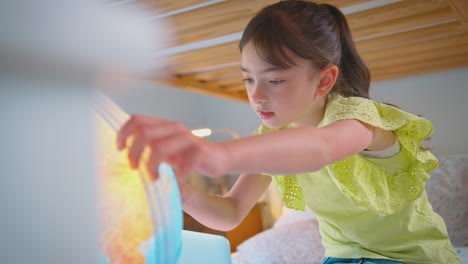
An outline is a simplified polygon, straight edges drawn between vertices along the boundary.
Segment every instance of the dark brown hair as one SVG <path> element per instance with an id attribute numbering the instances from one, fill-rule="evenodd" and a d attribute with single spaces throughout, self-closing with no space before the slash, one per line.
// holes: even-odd
<path id="1" fill-rule="evenodd" d="M 309 60 L 320 70 L 330 64 L 336 65 L 339 69 L 338 79 L 332 91 L 347 97 L 354 96 L 369 98 L 370 72 L 362 60 L 356 50 L 346 19 L 339 9 L 331 5 L 295 0 L 282 1 L 264 8 L 249 22 L 243 33 L 239 46 L 241 53 L 247 42 L 252 41 L 260 57 L 267 63 L 284 68 L 294 67 L 293 61 L 285 53 L 286 48 L 300 57 Z"/>

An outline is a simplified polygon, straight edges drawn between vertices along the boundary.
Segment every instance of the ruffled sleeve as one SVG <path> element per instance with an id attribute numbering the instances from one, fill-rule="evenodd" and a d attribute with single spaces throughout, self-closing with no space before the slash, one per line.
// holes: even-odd
<path id="1" fill-rule="evenodd" d="M 276 187 L 282 198 L 284 205 L 289 208 L 298 210 L 305 211 L 305 202 L 303 197 L 302 188 L 299 186 L 296 175 L 269 175 L 273 177 Z M 280 128 L 275 129 L 271 129 L 262 124 L 253 134 L 254 135 L 264 134 L 269 132 L 283 130 L 291 127 L 290 125 L 284 126 Z"/>
<path id="2" fill-rule="evenodd" d="M 431 134 L 433 129 L 432 124 L 426 119 L 410 114 L 390 105 L 377 103 L 368 99 L 357 97 L 346 98 L 334 94 L 327 105 L 325 116 L 320 125 L 324 126 L 339 120 L 350 119 L 355 119 L 370 125 L 394 132 L 402 148 L 400 154 L 408 165 L 405 170 L 389 170 L 358 154 L 352 156 L 330 165 L 326 168 L 339 189 L 346 195 L 358 206 L 375 212 L 380 215 L 392 214 L 410 202 L 420 197 L 424 190 L 424 183 L 429 177 L 428 173 L 438 166 L 438 161 L 429 151 L 421 149 L 421 142 Z"/>

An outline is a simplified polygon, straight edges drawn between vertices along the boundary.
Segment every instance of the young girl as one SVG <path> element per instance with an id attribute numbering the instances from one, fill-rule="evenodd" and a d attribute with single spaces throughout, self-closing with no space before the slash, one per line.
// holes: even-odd
<path id="1" fill-rule="evenodd" d="M 213 178 L 228 173 L 243 173 L 225 197 L 209 196 L 188 185 L 180 184 L 184 210 L 206 226 L 220 230 L 230 230 L 239 224 L 273 180 L 277 186 L 287 207 L 302 210 L 307 206 L 316 213 L 327 257 L 323 263 L 407 263 L 456 264 L 460 262 L 449 240 L 444 222 L 431 208 L 424 189 L 424 183 L 429 177 L 427 173 L 439 165 L 433 155 L 421 148 L 421 142 L 433 132 L 431 122 L 391 106 L 374 102 L 367 97 L 371 75 L 355 49 L 345 17 L 338 9 L 330 5 L 301 1 L 283 1 L 262 9 L 247 25 L 239 45 L 242 55 L 242 70 L 250 103 L 263 122 L 253 136 L 220 143 L 210 143 L 192 135 L 190 131 L 179 123 L 135 115 L 124 125 L 118 135 L 118 149 L 128 148 L 130 165 L 136 168 L 141 166 L 155 178 L 159 164 L 164 161 L 174 166 L 178 179 L 183 179 L 192 170 Z"/>

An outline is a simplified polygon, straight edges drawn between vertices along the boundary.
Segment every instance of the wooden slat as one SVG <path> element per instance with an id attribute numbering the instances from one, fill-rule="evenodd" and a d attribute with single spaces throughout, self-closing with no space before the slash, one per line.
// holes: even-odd
<path id="1" fill-rule="evenodd" d="M 323 3 L 327 3 L 341 8 L 344 7 L 351 6 L 368 2 L 373 1 L 371 0 L 326 0 L 314 1 L 312 0 L 311 2 Z"/>
<path id="2" fill-rule="evenodd" d="M 241 100 L 242 98 L 242 101 L 240 101 L 248 104 L 249 102 L 247 93 L 245 89 L 243 89 L 241 90 L 236 91 L 232 94 L 236 94 Z"/>
<path id="3" fill-rule="evenodd" d="M 361 56 L 365 62 L 370 65 L 374 62 L 387 59 L 393 58 L 397 56 L 400 56 L 413 53 L 441 48 L 448 46 L 452 46 L 460 44 L 465 44 L 468 42 L 465 34 L 439 39 L 431 40 L 423 42 L 409 44 L 397 47 L 374 51 L 361 53 Z"/>
<path id="4" fill-rule="evenodd" d="M 397 20 L 429 12 L 430 11 L 447 7 L 449 6 L 445 0 L 411 0 L 409 1 L 404 1 L 364 11 L 351 14 L 347 16 L 349 26 L 353 29 L 357 29 L 385 22 Z"/>
<path id="5" fill-rule="evenodd" d="M 139 81 L 166 86 L 191 91 L 208 95 L 215 96 L 232 100 L 238 101 L 245 102 L 245 98 L 241 97 L 236 94 L 227 93 L 220 89 L 220 85 L 214 82 L 208 83 L 200 82 L 196 77 L 196 75 L 186 75 L 182 76 L 168 78 L 164 78 L 144 79 Z"/>
<path id="6" fill-rule="evenodd" d="M 408 26 L 411 27 L 415 27 L 448 20 L 454 18 L 453 13 L 449 7 L 446 8 L 435 10 L 411 17 L 409 17 L 404 20 L 393 21 L 377 24 L 367 28 L 361 28 L 353 31 L 353 36 L 358 39 L 360 37 L 380 34 L 386 32 L 395 32 L 404 29 Z M 174 60 L 177 64 L 190 63 L 197 60 L 202 61 L 206 58 L 220 56 L 234 52 L 237 52 L 237 42 L 226 43 L 217 47 L 211 47 L 207 48 L 175 55 Z M 218 61 L 220 63 L 209 63 L 206 61 L 199 63 L 193 66 L 187 65 L 183 66 L 178 69 L 176 67 L 176 71 L 187 72 L 193 71 L 198 67 L 212 67 L 218 64 L 225 63 L 232 63 L 236 60 L 229 60 Z M 192 55 L 187 55 L 191 53 L 195 53 Z M 360 19 L 359 17 L 355 17 L 355 18 Z"/>
<path id="7" fill-rule="evenodd" d="M 418 29 L 400 33 L 388 35 L 384 36 L 360 41 L 356 41 L 356 47 L 360 53 L 378 50 L 386 48 L 394 47 L 411 43 L 415 43 L 425 41 L 432 39 L 435 39 L 458 35 L 464 32 L 461 24 L 458 20 L 454 22 L 446 23 L 442 24 Z"/>
<path id="8" fill-rule="evenodd" d="M 179 66 L 175 66 L 174 71 L 183 73 L 196 71 L 199 68 L 204 68 L 213 67 L 217 65 L 233 63 L 238 62 L 240 58 L 240 54 L 233 54 L 232 51 L 226 50 L 220 54 L 227 54 L 223 56 L 219 54 L 216 56 L 211 56 L 211 58 L 199 61 L 199 62 Z M 358 50 L 363 57 L 371 59 L 373 57 L 381 57 L 374 54 L 383 54 L 377 51 L 368 55 L 364 54 L 367 52 L 362 52 Z M 421 35 L 421 31 L 426 33 L 430 31 L 429 29 L 421 29 L 418 34 Z M 391 56 L 400 50 L 396 49 L 391 50 Z M 414 47 L 414 50 L 419 50 L 419 46 L 416 44 L 410 47 Z M 403 34 L 403 32 L 401 36 L 411 37 L 410 33 Z M 205 59 L 209 54 L 209 50 L 207 47 L 206 51 Z M 440 35 L 448 34 L 449 31 L 443 32 Z M 364 43 L 369 42 L 372 40 L 360 41 Z M 429 38 L 437 37 L 436 35 L 430 36 L 429 34 Z M 389 42 L 395 41 L 399 38 L 395 38 L 394 40 L 390 40 Z M 391 36 L 383 39 L 391 39 Z M 358 47 L 359 47 L 359 41 L 357 43 Z M 445 28 L 444 25 L 440 27 Z M 374 42 L 379 40 L 373 40 Z M 372 51 L 372 48 L 368 49 Z M 385 50 L 383 53 L 387 53 Z M 440 30 L 440 28 L 438 29 L 435 30 Z"/>
<path id="9" fill-rule="evenodd" d="M 448 0 L 449 3 L 451 8 L 454 13 L 458 18 L 464 27 L 466 33 L 467 32 L 468 34 L 468 1 L 466 0 Z"/>
<path id="10" fill-rule="evenodd" d="M 221 87 L 236 86 L 240 86 L 244 85 L 244 83 L 242 79 L 242 77 L 237 76 L 232 78 L 219 80 L 216 82 L 221 83 Z"/>
<path id="11" fill-rule="evenodd" d="M 174 55 L 170 61 L 173 61 L 175 65 L 186 65 L 175 70 L 182 72 L 192 71 L 199 67 L 212 67 L 216 65 L 235 62 L 241 55 L 233 55 L 233 53 L 238 53 L 237 47 L 237 43 L 229 43 L 221 45 Z M 434 38 L 448 36 L 460 33 L 462 30 L 459 26 L 459 22 L 455 22 L 421 29 L 414 31 L 401 33 L 383 37 L 356 42 L 359 52 L 379 49 L 390 46 L 395 46 L 402 42 L 404 44 L 409 42 L 422 41 L 430 38 Z M 191 64 L 195 64 L 195 66 L 190 67 Z M 226 54 L 232 54 L 227 56 Z"/>
<path id="12" fill-rule="evenodd" d="M 260 9 L 269 4 L 276 2 L 275 0 L 258 0 L 254 1 L 248 0 L 228 0 L 216 4 L 186 12 L 169 17 L 172 27 L 173 32 L 175 32 L 174 45 L 178 45 L 190 43 L 217 37 L 242 31 L 249 21 Z"/>
<path id="13" fill-rule="evenodd" d="M 177 66 L 173 67 L 175 71 L 180 73 L 197 72 L 198 68 L 199 69 L 214 67 L 220 65 L 235 63 L 240 62 L 240 54 L 227 52 L 224 56 L 209 59 L 195 63 Z"/>
<path id="14" fill-rule="evenodd" d="M 468 34 L 462 34 L 468 31 L 468 5 L 466 0 L 408 0 L 352 14 L 347 16 L 358 50 L 370 68 L 373 81 L 385 80 L 468 66 Z M 243 102 L 247 102 L 246 93 L 240 72 L 239 66 L 223 66 L 239 63 L 240 55 L 237 47 L 238 41 L 182 53 L 171 56 L 171 70 L 176 74 L 194 72 L 194 74 L 184 75 L 180 77 L 160 78 L 151 82 Z M 278 0 L 228 0 L 213 5 L 171 16 L 176 39 L 173 45 L 180 45 L 242 31 L 249 20 L 263 7 Z M 325 2 L 342 6 L 358 4 L 369 0 L 330 0 Z M 197 0 L 179 1 L 140 0 L 140 4 L 156 2 L 176 5 L 191 2 L 198 2 Z M 223 68 L 208 71 L 202 70 L 219 66 Z"/>
<path id="15" fill-rule="evenodd" d="M 217 76 L 227 75 L 232 74 L 239 73 L 240 75 L 240 65 L 236 65 L 236 66 L 227 67 L 209 71 L 197 73 L 198 78 L 204 80 L 211 80 L 217 78 Z"/>
<path id="16" fill-rule="evenodd" d="M 238 54 L 240 57 L 240 52 L 238 48 L 239 43 L 240 42 L 236 41 L 214 46 L 195 50 L 190 51 L 177 54 L 171 56 L 170 61 L 172 61 L 174 65 L 180 65 L 194 63 L 201 61 L 207 60 L 223 56 L 227 54 Z"/>
<path id="17" fill-rule="evenodd" d="M 172 24 L 172 30 L 176 36 L 173 45 L 181 45 L 217 37 L 229 34 L 243 31 L 249 20 L 260 10 L 267 5 L 277 2 L 277 0 L 228 0 L 216 4 L 186 12 L 169 17 L 169 20 Z M 328 1 L 321 1 L 331 3 L 340 8 L 360 3 L 367 2 L 363 0 L 356 1 L 344 0 L 330 0 Z"/>
<path id="18" fill-rule="evenodd" d="M 232 85 L 230 86 L 223 87 L 220 89 L 226 93 L 240 95 L 245 96 L 245 100 L 247 103 L 249 102 L 248 99 L 247 91 L 246 90 L 245 85 Z"/>
<path id="19" fill-rule="evenodd" d="M 202 79 L 197 73 L 197 78 L 206 82 L 211 82 L 211 81 L 227 83 L 225 82 L 235 82 L 242 83 L 244 78 L 240 71 L 236 71 L 238 72 L 233 72 L 229 74 L 218 75 L 213 77 L 212 79 Z"/>
<path id="20" fill-rule="evenodd" d="M 444 47 L 449 47 L 446 51 L 446 55 L 450 55 L 450 52 L 459 52 L 459 50 L 463 51 L 462 47 L 456 45 L 467 43 L 465 35 L 457 35 L 439 39 L 434 39 L 417 43 L 412 43 L 392 48 L 369 52 L 361 53 L 364 59 L 371 69 L 373 68 L 377 68 L 384 63 L 388 61 L 387 65 L 393 65 L 394 61 L 399 61 L 406 64 L 408 59 L 410 63 L 412 59 L 419 54 L 424 57 L 433 56 L 430 54 L 436 54 L 444 50 Z M 237 90 L 237 88 L 232 89 L 229 87 L 242 87 L 241 82 L 233 79 L 229 81 L 221 81 L 215 82 L 221 87 L 223 91 L 228 92 L 232 90 Z M 231 67 L 235 70 L 239 69 L 236 67 Z M 455 48 L 450 50 L 450 46 Z M 438 58 L 441 56 L 435 56 Z"/>
<path id="21" fill-rule="evenodd" d="M 182 0 L 184 1 L 178 0 L 137 0 L 137 1 L 129 3 L 130 4 L 138 7 L 143 9 L 150 15 L 154 16 L 163 14 L 183 9 L 207 2 L 207 0 Z"/>
<path id="22" fill-rule="evenodd" d="M 392 57 L 384 60 L 378 60 L 368 64 L 369 68 L 372 70 L 382 70 L 394 67 L 399 67 L 399 65 L 411 65 L 412 62 L 420 60 L 428 60 L 437 61 L 446 57 L 450 57 L 458 55 L 468 54 L 468 42 L 467 44 L 453 45 L 448 45 L 443 47 L 435 48 L 430 49 L 417 52 L 412 52 L 406 53 L 396 54 Z"/>
<path id="23" fill-rule="evenodd" d="M 435 61 L 431 59 L 429 60 L 424 60 L 416 61 L 410 64 L 404 65 L 395 65 L 395 67 L 378 70 L 371 72 L 373 81 L 379 81 L 395 79 L 417 75 L 430 73 L 449 70 L 464 67 L 468 67 L 468 54 L 462 54 L 451 57 L 446 57 Z"/>
<path id="24" fill-rule="evenodd" d="M 429 11 L 428 12 L 410 16 L 403 19 L 397 19 L 380 23 L 373 24 L 369 24 L 364 27 L 356 28 L 350 27 L 352 32 L 353 39 L 357 41 L 365 38 L 369 38 L 380 35 L 402 31 L 435 23 L 438 23 L 455 19 L 455 16 L 450 8 L 446 6 L 446 8 L 437 9 Z M 351 21 L 354 19 L 351 18 L 347 21 Z M 376 9 L 376 13 L 378 12 Z"/>
<path id="25" fill-rule="evenodd" d="M 144 9 L 148 14 L 153 15 L 159 15 L 180 10 L 192 7 L 201 4 L 208 2 L 208 0 L 138 0 L 127 3 L 127 5 L 133 5 Z M 319 3 L 328 3 L 336 6 L 343 7 L 359 4 L 371 1 L 373 0 L 326 0 L 324 1 L 313 1 Z M 112 3 L 120 2 L 120 0 L 108 1 Z"/>
<path id="26" fill-rule="evenodd" d="M 222 90 L 230 93 L 236 93 L 240 91 L 245 91 L 245 85 L 234 84 L 232 85 L 223 86 L 222 89 Z"/>

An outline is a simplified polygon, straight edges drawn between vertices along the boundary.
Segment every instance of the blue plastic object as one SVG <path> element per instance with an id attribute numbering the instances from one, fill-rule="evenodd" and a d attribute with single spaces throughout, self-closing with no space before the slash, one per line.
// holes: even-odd
<path id="1" fill-rule="evenodd" d="M 220 264 L 231 264 L 230 246 L 228 241 L 224 236 L 182 230 L 182 252 L 178 264 L 209 264 L 213 263 Z"/>

